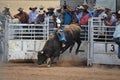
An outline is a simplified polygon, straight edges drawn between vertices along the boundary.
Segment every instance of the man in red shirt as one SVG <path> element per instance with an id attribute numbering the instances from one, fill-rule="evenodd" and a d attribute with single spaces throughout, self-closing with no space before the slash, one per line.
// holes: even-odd
<path id="1" fill-rule="evenodd" d="M 14 14 L 14 18 L 18 18 L 21 23 L 28 23 L 29 19 L 29 15 L 25 12 L 24 13 L 23 8 L 19 7 L 21 8 L 18 8 L 19 13 L 15 15 Z"/>
<path id="2" fill-rule="evenodd" d="M 80 20 L 80 25 L 88 25 L 88 23 L 89 15 L 87 10 L 84 10 L 82 18 Z"/>

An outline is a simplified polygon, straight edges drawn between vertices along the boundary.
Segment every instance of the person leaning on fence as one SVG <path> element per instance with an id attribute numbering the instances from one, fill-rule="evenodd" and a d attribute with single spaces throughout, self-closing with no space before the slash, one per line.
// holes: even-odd
<path id="1" fill-rule="evenodd" d="M 111 12 L 107 12 L 106 15 L 107 13 L 107 17 L 104 19 L 105 25 L 110 26 L 116 26 L 117 18 L 116 20 L 115 16 L 113 16 Z"/>
<path id="2" fill-rule="evenodd" d="M 19 19 L 20 23 L 29 23 L 29 16 L 25 11 L 24 13 L 23 8 L 19 7 L 17 10 L 20 12 L 15 15 L 14 14 L 14 18 L 15 18 Z"/>
<path id="3" fill-rule="evenodd" d="M 39 6 L 39 11 L 40 13 L 44 13 L 44 16 L 46 16 L 46 11 L 44 10 L 44 6 L 42 5 Z"/>
<path id="4" fill-rule="evenodd" d="M 108 15 L 106 16 L 108 17 L 104 18 L 104 22 L 107 27 L 108 25 L 107 29 L 107 33 L 112 34 L 113 36 L 114 28 L 113 26 L 116 26 L 117 20 L 115 17 L 116 16 L 111 15 L 113 14 L 109 12 L 105 13 Z"/>
<path id="5" fill-rule="evenodd" d="M 113 37 L 114 43 L 115 41 L 117 45 L 118 43 L 118 57 L 120 60 L 120 24 L 118 24 L 115 28 L 115 32 L 114 32 Z"/>
<path id="6" fill-rule="evenodd" d="M 88 25 L 88 19 L 90 18 L 89 13 L 87 10 L 84 10 L 83 13 L 83 15 L 80 20 L 80 25 Z"/>
<path id="7" fill-rule="evenodd" d="M 107 16 L 107 14 L 105 12 L 105 8 L 101 6 L 100 5 L 97 9 L 98 17 L 102 19 L 103 21 Z"/>
<path id="8" fill-rule="evenodd" d="M 105 13 L 111 13 L 111 9 L 109 7 L 105 7 Z"/>
<path id="9" fill-rule="evenodd" d="M 4 7 L 4 10 L 2 12 L 3 15 L 5 15 L 5 17 L 13 19 L 11 18 L 13 18 L 10 12 L 10 8 L 8 7 Z"/>
<path id="10" fill-rule="evenodd" d="M 55 8 L 50 6 L 50 7 L 47 8 L 48 12 L 46 12 L 46 15 L 49 16 L 53 16 L 54 14 L 54 12 Z"/>
<path id="11" fill-rule="evenodd" d="M 80 19 L 81 19 L 83 15 L 84 7 L 82 6 L 78 6 L 75 11 L 74 14 L 76 15 L 78 23 L 80 23 Z"/>
<path id="12" fill-rule="evenodd" d="M 36 22 L 39 24 L 44 22 L 45 16 L 43 10 L 39 12 L 39 14 L 36 19 Z"/>
<path id="13" fill-rule="evenodd" d="M 36 6 L 32 6 L 29 8 L 31 11 L 29 14 L 29 22 L 30 24 L 34 24 L 37 23 L 37 19 L 36 19 L 39 14 L 38 10 L 37 12 L 37 7 Z"/>
<path id="14" fill-rule="evenodd" d="M 88 13 L 89 17 L 92 17 L 92 13 L 89 9 L 88 3 L 87 5 L 85 2 L 82 6 L 84 7 L 84 11 L 85 9 Z"/>
<path id="15" fill-rule="evenodd" d="M 92 14 L 94 18 L 95 17 L 98 17 L 99 13 L 98 14 L 99 10 L 98 8 L 100 7 L 97 5 L 93 7 L 95 8 L 92 9 L 94 9 Z"/>

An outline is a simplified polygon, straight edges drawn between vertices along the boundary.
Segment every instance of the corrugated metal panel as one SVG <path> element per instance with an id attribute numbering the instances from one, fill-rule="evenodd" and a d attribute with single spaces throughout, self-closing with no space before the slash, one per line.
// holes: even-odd
<path id="1" fill-rule="evenodd" d="M 43 47 L 46 41 L 47 40 L 9 40 L 8 45 L 8 61 L 13 60 L 20 60 L 24 59 L 22 60 L 27 59 L 37 59 L 37 51 L 40 51 Z"/>

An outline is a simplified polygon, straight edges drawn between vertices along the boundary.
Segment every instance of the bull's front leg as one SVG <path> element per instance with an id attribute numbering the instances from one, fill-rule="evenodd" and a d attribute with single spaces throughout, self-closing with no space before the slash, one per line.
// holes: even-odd
<path id="1" fill-rule="evenodd" d="M 51 57 L 47 58 L 47 67 L 51 67 L 51 58 L 49 58 Z"/>

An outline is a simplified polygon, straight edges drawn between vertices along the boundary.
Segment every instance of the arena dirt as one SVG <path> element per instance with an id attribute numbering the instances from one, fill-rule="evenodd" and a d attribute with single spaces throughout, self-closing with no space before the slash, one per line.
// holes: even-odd
<path id="1" fill-rule="evenodd" d="M 103 67 L 98 66 L 88 67 L 81 65 L 78 66 L 67 63 L 60 64 L 56 65 L 51 66 L 53 67 L 47 68 L 45 64 L 40 66 L 35 63 L 8 63 L 6 64 L 0 64 L 0 80 L 120 80 L 120 68 L 112 67 L 107 66 Z"/>

